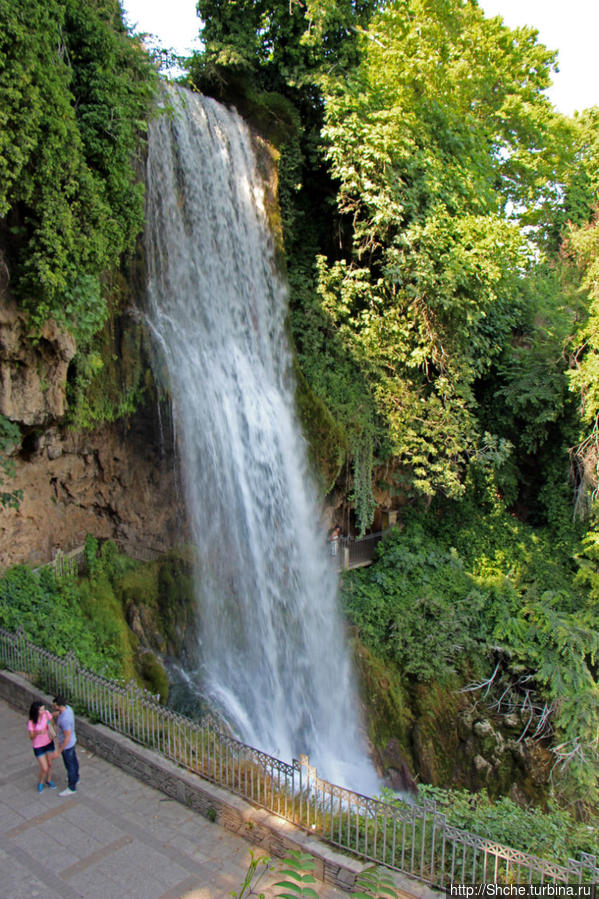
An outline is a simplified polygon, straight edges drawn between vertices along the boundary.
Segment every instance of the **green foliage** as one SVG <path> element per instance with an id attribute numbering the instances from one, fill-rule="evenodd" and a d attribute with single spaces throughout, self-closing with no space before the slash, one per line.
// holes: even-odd
<path id="1" fill-rule="evenodd" d="M 395 899 L 398 895 L 391 877 L 388 872 L 373 865 L 373 866 L 365 870 L 358 875 L 355 885 L 359 890 L 352 892 L 352 896 L 359 899 L 383 899 L 383 897 L 390 897 L 390 899 Z"/>
<path id="2" fill-rule="evenodd" d="M 84 548 L 84 557 L 87 571 L 92 579 L 95 577 L 99 569 L 99 566 L 97 557 L 99 544 L 97 539 L 92 535 L 88 534 L 85 539 Z"/>
<path id="3" fill-rule="evenodd" d="M 587 314 L 580 326 L 576 335 L 572 364 L 568 375 L 570 388 L 579 399 L 580 416 L 584 427 L 583 438 L 572 450 L 573 470 L 577 488 L 578 511 L 587 511 L 596 497 L 596 491 L 599 484 L 599 455 L 597 438 L 599 417 L 599 223 L 596 216 L 599 205 L 599 138 L 596 134 L 592 168 L 595 186 L 594 197 L 595 208 L 593 221 L 571 227 L 568 232 L 565 248 L 580 275 L 582 289 L 587 293 L 589 300 Z M 597 131 L 597 117 L 593 116 L 596 133 Z"/>
<path id="4" fill-rule="evenodd" d="M 379 548 L 379 559 L 372 569 L 358 570 L 344 582 L 343 594 L 350 619 L 360 628 L 361 639 L 381 657 L 394 661 L 405 674 L 424 681 L 447 676 L 457 661 L 477 653 L 481 636 L 480 618 L 484 597 L 470 577 L 455 549 L 437 546 L 427 538 L 421 526 L 413 525 L 406 534 L 390 533 Z"/>
<path id="5" fill-rule="evenodd" d="M 286 879 L 275 882 L 274 887 L 283 887 L 283 892 L 274 893 L 275 899 L 318 899 L 318 892 L 309 884 L 317 884 L 316 879 L 313 875 L 315 860 L 310 854 L 297 851 L 292 851 L 279 862 L 278 875 Z M 357 877 L 352 895 L 361 899 L 381 899 L 388 897 L 395 899 L 398 894 L 389 873 L 383 869 L 373 866 L 364 870 Z M 239 892 L 233 890 L 228 894 L 237 899 L 254 895 L 264 899 L 264 893 L 256 893 L 254 889 L 266 874 L 273 870 L 272 859 L 267 856 L 257 856 L 252 849 L 250 853 L 251 860 Z"/>
<path id="6" fill-rule="evenodd" d="M 486 20 L 476 4 L 421 2 L 387 5 L 370 23 L 368 39 L 362 42 L 360 63 L 344 81 L 327 80 L 325 134 L 332 173 L 339 181 L 338 207 L 351 223 L 351 247 L 345 258 L 320 268 L 322 305 L 332 328 L 365 373 L 393 453 L 410 472 L 413 486 L 420 494 L 460 496 L 465 462 L 476 451 L 481 437 L 475 417 L 474 383 L 486 374 L 504 346 L 518 318 L 520 273 L 526 268 L 525 248 L 516 225 L 500 214 L 511 202 L 523 210 L 542 202 L 561 154 L 556 122 L 542 91 L 547 85 L 553 56 L 537 42 L 531 30 L 508 31 L 498 20 Z"/>
<path id="7" fill-rule="evenodd" d="M 19 426 L 0 414 L 0 507 L 7 508 L 17 508 L 22 498 L 22 490 L 3 490 L 5 479 L 13 477 L 15 472 L 15 467 L 9 453 L 20 443 L 21 436 Z"/>
<path id="8" fill-rule="evenodd" d="M 156 657 L 150 652 L 146 652 L 141 655 L 140 668 L 140 673 L 143 680 L 150 692 L 160 697 L 160 701 L 164 704 L 167 702 L 169 694 L 169 682 L 167 673 Z"/>
<path id="9" fill-rule="evenodd" d="M 100 330 L 87 342 L 80 342 L 77 354 L 69 366 L 67 382 L 68 424 L 77 429 L 92 429 L 105 422 L 113 422 L 132 414 L 141 404 L 153 387 L 150 367 L 147 360 L 142 333 L 139 323 L 124 315 L 116 317 L 123 304 L 123 291 L 114 283 L 110 290 L 113 307 L 113 313 Z"/>
<path id="10" fill-rule="evenodd" d="M 21 626 L 29 639 L 48 650 L 62 656 L 72 651 L 81 665 L 109 677 L 119 678 L 125 674 L 123 658 L 111 614 L 113 610 L 104 608 L 100 603 L 89 604 L 83 603 L 75 580 L 69 576 L 57 579 L 52 569 L 44 568 L 37 574 L 25 566 L 14 566 L 6 571 L 0 581 L 0 626 L 10 631 L 15 631 Z"/>
<path id="11" fill-rule="evenodd" d="M 567 865 L 569 858 L 577 858 L 581 851 L 593 855 L 599 854 L 599 842 L 596 829 L 573 818 L 568 810 L 552 806 L 545 812 L 535 809 L 524 809 L 506 796 L 492 801 L 484 789 L 474 794 L 464 790 L 447 790 L 427 785 L 418 785 L 418 801 L 435 800 L 437 810 L 446 815 L 450 824 L 488 839 L 512 846 L 541 858 L 554 859 L 558 864 Z"/>
<path id="12" fill-rule="evenodd" d="M 198 12 L 203 22 L 202 37 L 205 49 L 195 57 L 191 69 L 194 80 L 210 90 L 224 93 L 231 84 L 241 88 L 242 83 L 290 95 L 300 104 L 316 106 L 319 98 L 314 86 L 325 69 L 333 67 L 345 68 L 356 60 L 356 26 L 364 23 L 377 4 L 368 0 L 355 4 L 345 0 L 338 0 L 334 3 L 310 0 L 305 4 L 290 4 L 284 0 L 234 0 L 199 0 Z"/>
<path id="13" fill-rule="evenodd" d="M 493 403 L 502 403 L 505 413 L 513 416 L 508 429 L 510 435 L 519 433 L 519 441 L 523 451 L 533 455 L 547 439 L 552 425 L 564 418 L 567 399 L 566 363 L 564 349 L 572 333 L 577 299 L 566 292 L 557 268 L 546 264 L 538 266 L 530 272 L 523 284 L 523 308 L 518 333 L 505 347 L 496 365 L 496 381 L 494 385 Z"/>
<path id="14" fill-rule="evenodd" d="M 260 881 L 270 869 L 270 857 L 263 855 L 256 855 L 254 850 L 250 850 L 250 862 L 239 891 L 230 891 L 229 895 L 237 899 L 244 899 L 249 896 L 256 895 L 261 899 L 265 899 L 263 893 L 258 894 L 254 892 L 253 886 L 257 886 Z"/>
<path id="15" fill-rule="evenodd" d="M 334 420 L 326 404 L 311 391 L 300 369 L 296 368 L 297 381 L 296 404 L 302 429 L 308 440 L 308 446 L 312 467 L 320 482 L 321 491 L 324 495 L 333 487 L 343 465 L 346 449 L 346 437 L 344 431 Z"/>
<path id="16" fill-rule="evenodd" d="M 495 672 L 495 683 L 517 697 L 519 689 L 532 691 L 539 710 L 546 704 L 555 761 L 553 776 L 558 788 L 590 803 L 597 802 L 599 691 L 595 675 L 599 649 L 596 621 L 599 610 L 594 589 L 584 589 L 594 582 L 593 541 L 587 538 L 585 556 L 573 562 L 577 534 L 574 526 L 557 541 L 551 531 L 534 530 L 508 513 L 492 484 L 479 476 L 480 487 L 471 486 L 464 501 L 434 505 L 429 515 L 416 514 L 407 519 L 404 531 L 392 531 L 380 545 L 378 562 L 370 568 L 351 573 L 344 578 L 343 597 L 349 617 L 359 629 L 361 639 L 380 657 L 396 664 L 404 674 L 421 681 L 441 679 L 456 671 L 464 681 L 473 676 L 482 684 Z"/>
<path id="17" fill-rule="evenodd" d="M 180 642 L 182 633 L 193 620 L 195 612 L 195 595 L 193 571 L 193 553 L 182 553 L 172 552 L 161 559 L 158 571 L 158 587 L 157 604 L 162 624 L 162 629 L 167 641 L 167 645 L 174 647 Z"/>
<path id="18" fill-rule="evenodd" d="M 318 893 L 309 885 L 317 882 L 312 873 L 315 864 L 314 859 L 310 854 L 299 852 L 292 852 L 284 858 L 279 875 L 286 879 L 276 882 L 275 886 L 284 888 L 284 892 L 277 893 L 277 899 L 318 899 Z"/>
<path id="19" fill-rule="evenodd" d="M 571 229 L 577 230 L 584 227 L 593 220 L 596 211 L 599 194 L 599 108 L 595 106 L 584 111 L 568 122 L 571 159 L 564 179 L 561 202 L 556 206 L 550 221 L 550 237 L 556 250 L 560 250 L 560 245 Z"/>
<path id="20" fill-rule="evenodd" d="M 133 605 L 144 612 L 144 619 L 151 623 L 156 635 L 166 632 L 176 634 L 178 625 L 186 626 L 178 611 L 180 602 L 189 604 L 188 562 L 174 553 L 157 562 L 143 565 L 119 553 L 113 541 L 108 540 L 101 542 L 89 534 L 84 542 L 85 576 L 78 578 L 68 575 L 57 579 L 52 568 L 41 568 L 38 575 L 23 565 L 8 569 L 0 580 L 0 626 L 12 631 L 21 626 L 31 641 L 60 656 L 72 650 L 80 665 L 111 678 L 137 680 L 166 703 L 169 693 L 169 681 L 165 670 L 153 651 L 160 653 L 167 646 L 157 645 L 138 647 L 139 638 L 129 627 L 128 616 Z M 159 603 L 166 617 L 163 622 L 159 616 Z M 173 622 L 167 617 L 172 613 L 179 618 Z M 167 594 L 172 587 L 173 597 Z"/>
<path id="21" fill-rule="evenodd" d="M 273 894 L 276 899 L 318 899 L 318 893 L 308 884 L 317 883 L 312 873 L 315 864 L 314 859 L 310 854 L 293 851 L 282 859 L 279 865 L 278 875 L 285 877 L 285 880 L 276 882 L 274 887 L 283 887 L 284 891 Z M 273 869 L 272 860 L 269 856 L 257 855 L 250 849 L 250 862 L 243 882 L 239 892 L 233 890 L 228 894 L 237 899 L 244 899 L 244 897 L 255 896 L 264 899 L 265 893 L 256 893 L 254 889 L 262 878 Z"/>
<path id="22" fill-rule="evenodd" d="M 33 328 L 37 330 L 51 317 L 86 342 L 106 319 L 107 309 L 101 285 L 101 273 L 118 265 L 121 254 L 131 248 L 143 222 L 143 189 L 136 176 L 135 163 L 153 94 L 155 73 L 141 45 L 126 33 L 117 0 L 96 0 L 84 6 L 75 2 L 25 0 L 17 5 L 3 0 L 0 4 L 0 90 L 3 98 L 0 133 L 0 215 L 5 218 L 5 254 L 15 292 L 30 314 Z"/>

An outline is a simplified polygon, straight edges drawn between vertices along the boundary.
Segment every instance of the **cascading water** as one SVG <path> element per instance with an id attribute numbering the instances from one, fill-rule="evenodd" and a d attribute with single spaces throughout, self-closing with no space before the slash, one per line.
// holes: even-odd
<path id="1" fill-rule="evenodd" d="M 294 414 L 294 388 L 286 330 L 286 290 L 276 270 L 273 239 L 266 222 L 264 191 L 246 125 L 238 115 L 210 99 L 172 88 L 168 100 L 174 111 L 159 116 L 150 131 L 147 186 L 148 194 L 146 243 L 150 326 L 168 371 L 190 519 L 199 554 L 196 589 L 198 604 L 197 670 L 188 674 L 244 741 L 286 760 L 306 752 L 324 777 L 356 789 L 373 790 L 378 786 L 360 734 L 351 668 L 336 607 L 336 575 L 327 556 L 305 458 L 305 449 Z"/>

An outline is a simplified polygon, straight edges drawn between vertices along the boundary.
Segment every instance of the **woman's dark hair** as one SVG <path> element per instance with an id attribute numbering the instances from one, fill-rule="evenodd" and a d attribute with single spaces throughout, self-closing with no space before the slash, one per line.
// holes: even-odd
<path id="1" fill-rule="evenodd" d="M 36 701 L 31 704 L 29 712 L 29 720 L 35 724 L 38 722 L 39 714 L 40 709 L 46 704 L 40 701 Z"/>

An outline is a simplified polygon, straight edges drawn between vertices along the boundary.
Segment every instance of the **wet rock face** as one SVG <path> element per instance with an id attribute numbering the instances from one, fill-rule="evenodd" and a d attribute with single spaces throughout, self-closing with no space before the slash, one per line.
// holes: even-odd
<path id="1" fill-rule="evenodd" d="M 427 684 L 411 682 L 375 657 L 364 646 L 356 643 L 356 661 L 361 677 L 366 717 L 376 765 L 387 785 L 401 792 L 413 791 L 417 781 L 443 787 L 475 791 L 485 788 L 492 798 L 506 795 L 522 806 L 546 800 L 554 758 L 542 737 L 533 738 L 529 713 L 517 712 L 498 714 L 461 689 L 457 680 L 442 684 L 433 682 Z"/>
<path id="2" fill-rule="evenodd" d="M 398 740 L 392 738 L 378 754 L 378 761 L 386 783 L 392 789 L 398 792 L 416 794 L 417 785 L 407 762 L 402 748 Z"/>
<path id="3" fill-rule="evenodd" d="M 474 790 L 486 787 L 492 795 L 508 795 L 516 802 L 524 804 L 541 795 L 548 784 L 553 760 L 551 753 L 542 743 L 526 735 L 527 716 L 515 714 L 497 715 L 487 717 L 479 716 L 471 709 L 465 708 L 458 717 L 458 728 L 461 752 L 465 758 L 471 758 L 473 763 L 469 773 L 465 770 L 464 784 Z"/>
<path id="4" fill-rule="evenodd" d="M 69 363 L 76 351 L 75 339 L 69 334 L 59 329 L 54 322 L 46 322 L 38 340 L 34 344 L 28 337 L 24 319 L 13 302 L 0 299 L 0 414 L 25 426 L 40 426 L 63 417 L 66 409 L 65 396 L 66 375 Z"/>
<path id="5" fill-rule="evenodd" d="M 21 562 L 40 564 L 52 560 L 57 549 L 67 551 L 81 545 L 89 532 L 97 538 L 112 538 L 126 551 L 144 560 L 171 548 L 185 535 L 184 514 L 171 436 L 163 440 L 154 401 L 130 417 L 94 430 L 77 432 L 65 426 L 67 371 L 77 349 L 74 338 L 51 321 L 45 324 L 39 337 L 32 341 L 23 313 L 0 283 L 0 414 L 20 425 L 21 442 L 10 451 L 16 475 L 6 482 L 6 489 L 23 491 L 18 509 L 0 509 L 0 567 Z M 119 367 L 121 382 L 127 384 L 127 370 L 118 343 L 106 349 Z M 127 363 L 148 368 L 140 351 L 136 359 Z"/>
<path id="6" fill-rule="evenodd" d="M 22 489 L 23 498 L 17 510 L 9 509 L 0 510 L 0 565 L 4 566 L 21 562 L 40 564 L 52 559 L 57 549 L 67 551 L 83 544 L 88 533 L 100 538 L 111 538 L 133 555 L 143 559 L 168 550 L 180 540 L 185 530 L 184 517 L 173 454 L 162 452 L 154 433 L 151 420 L 139 415 L 125 424 L 119 423 L 81 434 L 64 431 L 56 425 L 29 434 L 13 457 L 17 473 L 10 483 L 10 489 Z"/>

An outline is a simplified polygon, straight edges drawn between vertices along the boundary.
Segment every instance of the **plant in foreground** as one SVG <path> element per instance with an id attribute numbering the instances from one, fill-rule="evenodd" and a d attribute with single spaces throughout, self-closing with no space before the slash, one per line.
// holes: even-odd
<path id="1" fill-rule="evenodd" d="M 282 860 L 284 866 L 280 873 L 286 879 L 277 882 L 274 886 L 286 888 L 287 892 L 277 893 L 277 899 L 318 899 L 318 895 L 314 889 L 306 884 L 316 883 L 316 879 L 312 873 L 314 866 L 314 858 L 309 854 L 298 852 L 292 852 Z"/>
<path id="2" fill-rule="evenodd" d="M 264 899 L 264 893 L 257 894 L 252 887 L 257 885 L 258 883 L 270 869 L 270 856 L 256 856 L 253 850 L 250 850 L 251 859 L 243 883 L 241 884 L 240 891 L 231 891 L 230 894 L 234 899 L 245 899 L 245 897 L 258 895 L 260 899 Z"/>
<path id="3" fill-rule="evenodd" d="M 275 882 L 274 887 L 282 887 L 286 891 L 276 893 L 273 899 L 319 899 L 318 894 L 310 884 L 315 884 L 317 879 L 313 876 L 314 858 L 306 853 L 292 852 L 281 860 L 282 867 L 279 874 L 286 879 Z M 358 890 L 352 893 L 353 899 L 397 899 L 397 893 L 390 875 L 383 869 L 373 866 L 364 870 L 356 879 L 355 886 Z M 233 891 L 229 894 L 235 899 L 244 899 L 251 896 L 265 899 L 265 893 L 257 893 L 254 889 L 267 872 L 272 869 L 271 860 L 269 856 L 257 856 L 250 850 L 251 860 L 239 892 Z"/>
<path id="4" fill-rule="evenodd" d="M 383 869 L 373 866 L 364 870 L 356 879 L 356 887 L 358 887 L 358 892 L 352 893 L 353 899 L 383 899 L 383 897 L 390 897 L 390 899 L 397 899 L 397 893 L 390 875 Z"/>

